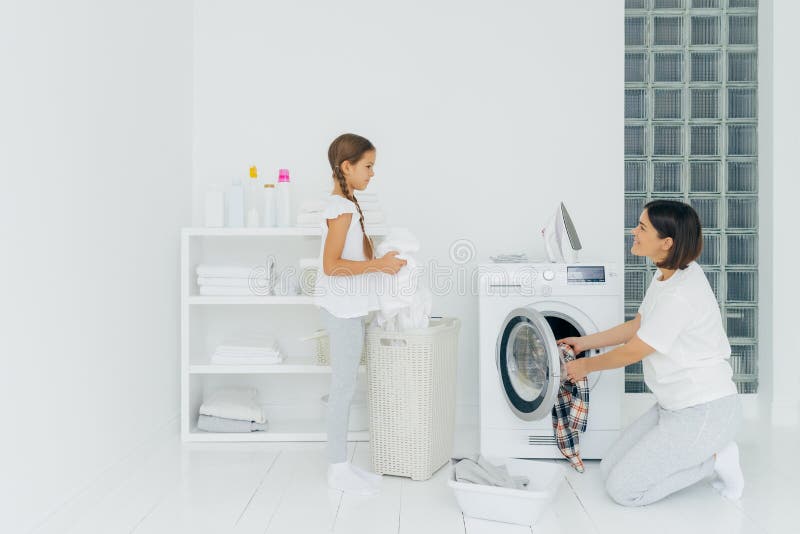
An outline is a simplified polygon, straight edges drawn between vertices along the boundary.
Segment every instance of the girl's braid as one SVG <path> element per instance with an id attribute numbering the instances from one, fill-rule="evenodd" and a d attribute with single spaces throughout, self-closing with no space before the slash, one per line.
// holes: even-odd
<path id="1" fill-rule="evenodd" d="M 354 202 L 357 208 L 360 217 L 359 221 L 364 237 L 364 241 L 363 246 L 365 254 L 369 259 L 373 259 L 373 249 L 372 242 L 366 233 L 365 229 L 364 216 L 362 210 L 356 197 L 349 192 L 345 177 L 341 170 L 340 166 L 336 165 L 334 168 L 334 177 L 338 182 L 343 193 L 346 198 Z"/>

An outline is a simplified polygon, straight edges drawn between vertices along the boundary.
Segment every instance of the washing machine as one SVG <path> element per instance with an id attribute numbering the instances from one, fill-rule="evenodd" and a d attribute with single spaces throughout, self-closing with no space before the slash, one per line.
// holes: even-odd
<path id="1" fill-rule="evenodd" d="M 619 325 L 623 320 L 622 272 L 615 264 L 582 262 L 578 264 L 530 263 L 487 263 L 479 266 L 479 314 L 480 450 L 485 456 L 523 458 L 562 458 L 554 437 L 551 412 L 561 383 L 561 361 L 556 339 L 591 334 Z M 590 397 L 587 429 L 580 437 L 580 451 L 583 459 L 600 459 L 618 436 L 621 428 L 621 406 L 624 390 L 624 368 L 589 374 Z M 578 357 L 594 357 L 609 349 L 582 352 Z"/>

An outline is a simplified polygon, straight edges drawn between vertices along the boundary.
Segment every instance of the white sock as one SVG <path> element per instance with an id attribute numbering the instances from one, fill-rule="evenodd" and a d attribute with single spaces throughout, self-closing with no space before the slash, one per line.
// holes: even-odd
<path id="1" fill-rule="evenodd" d="M 739 452 L 738 447 L 735 442 L 731 442 L 715 455 L 714 472 L 720 479 L 712 482 L 712 486 L 716 489 L 724 496 L 729 499 L 736 500 L 740 498 L 742 494 L 744 486 L 744 479 L 739 460 Z"/>
<path id="2" fill-rule="evenodd" d="M 361 468 L 354 464 L 350 464 L 351 469 L 361 477 L 372 485 L 375 486 L 379 484 L 382 479 L 382 475 Z"/>
<path id="3" fill-rule="evenodd" d="M 330 487 L 336 490 L 351 494 L 364 496 L 377 494 L 377 488 L 359 476 L 351 467 L 350 462 L 340 462 L 342 463 L 330 464 L 328 471 L 328 483 Z"/>

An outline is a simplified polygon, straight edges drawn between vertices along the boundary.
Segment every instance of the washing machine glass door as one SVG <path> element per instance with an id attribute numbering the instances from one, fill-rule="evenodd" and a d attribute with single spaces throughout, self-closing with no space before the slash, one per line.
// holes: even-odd
<path id="1" fill-rule="evenodd" d="M 497 365 L 506 400 L 514 413 L 519 417 L 528 421 L 537 420 L 549 415 L 554 404 L 560 384 L 560 365 L 559 352 L 553 332 L 544 316 L 533 308 L 519 308 L 512 311 L 504 320 L 497 342 Z"/>

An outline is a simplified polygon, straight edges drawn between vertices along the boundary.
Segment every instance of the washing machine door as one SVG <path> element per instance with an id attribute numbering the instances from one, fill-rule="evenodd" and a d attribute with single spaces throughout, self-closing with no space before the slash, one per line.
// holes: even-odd
<path id="1" fill-rule="evenodd" d="M 523 420 L 530 421 L 541 419 L 549 415 L 555 402 L 560 384 L 560 355 L 553 332 L 544 316 L 536 310 L 528 307 L 514 309 L 504 320 L 497 341 L 497 366 L 506 399 L 513 412 Z"/>

